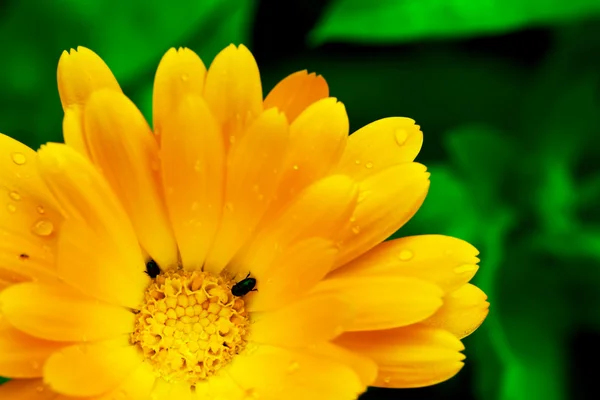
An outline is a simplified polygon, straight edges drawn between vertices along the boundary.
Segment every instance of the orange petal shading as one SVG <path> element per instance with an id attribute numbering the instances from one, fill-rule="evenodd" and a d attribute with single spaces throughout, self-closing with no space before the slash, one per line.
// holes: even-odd
<path id="1" fill-rule="evenodd" d="M 234 275 L 247 269 L 249 265 L 271 265 L 274 259 L 289 246 L 308 238 L 315 237 L 329 239 L 346 223 L 356 204 L 357 188 L 355 183 L 346 176 L 334 175 L 323 179 L 310 186 L 297 196 L 291 204 L 269 220 L 261 222 L 261 230 L 253 237 L 253 242 L 247 245 L 234 259 L 227 269 Z"/>
<path id="2" fill-rule="evenodd" d="M 327 274 L 334 262 L 337 250 L 330 241 L 320 238 L 313 237 L 299 242 L 282 250 L 281 254 L 273 260 L 271 264 L 260 264 L 252 267 L 252 273 L 260 283 L 260 289 L 256 292 L 249 293 L 246 297 L 246 308 L 250 311 L 265 311 L 284 306 L 300 297 L 311 290 Z"/>
<path id="3" fill-rule="evenodd" d="M 230 45 L 219 53 L 214 59 L 208 70 L 204 90 L 204 98 L 217 119 L 224 128 L 225 142 L 229 144 L 238 141 L 245 127 L 263 111 L 263 105 L 262 88 L 258 66 L 251 52 L 243 45 L 237 47 Z"/>
<path id="4" fill-rule="evenodd" d="M 434 283 L 447 292 L 455 290 L 469 281 L 475 274 L 478 268 L 477 264 L 480 260 L 476 257 L 479 252 L 470 244 L 460 239 L 441 235 L 421 235 L 401 238 L 384 242 L 378 245 L 366 253 L 334 271 L 330 276 L 334 277 L 367 276 L 404 276 L 417 278 Z"/>
<path id="5" fill-rule="evenodd" d="M 52 286 L 35 283 L 22 283 L 8 288 L 0 293 L 0 301 L 3 315 L 10 324 L 22 331 L 39 338 L 60 341 L 80 341 L 104 339 L 120 334 L 131 332 L 134 324 L 134 314 L 122 308 L 102 303 L 67 286 L 57 284 Z"/>
<path id="6" fill-rule="evenodd" d="M 21 143 L 0 133 L 0 197 L 7 199 L 0 209 L 0 264 L 2 268 L 0 279 L 12 281 L 11 276 L 16 275 L 29 279 L 52 280 L 55 274 L 54 265 L 54 249 L 57 237 L 56 232 L 63 219 L 56 209 L 56 202 L 42 180 L 37 169 L 35 152 Z"/>
<path id="7" fill-rule="evenodd" d="M 177 113 L 163 123 L 161 143 L 161 154 L 164 192 L 170 219 L 180 252 L 182 264 L 186 270 L 200 269 L 204 263 L 219 224 L 222 210 L 225 167 L 225 155 L 220 128 L 202 98 L 191 95 L 182 100 Z"/>
<path id="8" fill-rule="evenodd" d="M 358 376 L 350 367 L 325 357 L 320 357 L 308 354 L 301 350 L 293 350 L 262 345 L 254 351 L 239 355 L 234 358 L 228 372 L 238 385 L 245 389 L 247 394 L 257 398 L 303 400 L 309 398 L 336 399 L 354 399 L 366 389 Z M 299 388 L 303 390 L 290 390 L 290 388 Z"/>
<path id="9" fill-rule="evenodd" d="M 333 98 L 326 98 L 311 105 L 305 110 L 300 115 L 290 126 L 290 142 L 283 167 L 282 177 L 274 203 L 271 208 L 278 209 L 296 196 L 301 190 L 330 173 L 337 165 L 345 148 L 349 127 L 349 122 L 344 105 Z"/>
<path id="10" fill-rule="evenodd" d="M 54 390 L 67 395 L 76 396 L 96 396 L 105 393 L 114 388 L 124 381 L 131 372 L 142 364 L 143 359 L 134 346 L 128 344 L 127 336 L 121 338 L 93 343 L 85 343 L 67 347 L 53 354 L 44 365 L 44 381 Z"/>
<path id="11" fill-rule="evenodd" d="M 276 189 L 283 159 L 288 143 L 288 125 L 284 115 L 279 113 L 275 108 L 264 112 L 253 122 L 239 142 L 232 145 L 227 159 L 227 173 L 223 215 L 219 229 L 211 248 L 206 263 L 207 269 L 213 271 L 221 271 L 254 231 L 269 205 L 269 201 Z"/>
<path id="12" fill-rule="evenodd" d="M 442 304 L 443 291 L 438 287 L 428 282 L 406 277 L 384 277 L 362 276 L 327 279 L 319 283 L 314 289 L 316 293 L 339 293 L 353 305 L 356 311 L 355 321 L 349 329 L 355 331 L 364 330 L 385 329 L 409 325 L 423 320 L 434 314 Z"/>
<path id="13" fill-rule="evenodd" d="M 461 339 L 469 335 L 477 329 L 482 323 L 488 313 L 489 304 L 486 300 L 487 296 L 482 290 L 471 284 L 466 284 L 457 290 L 446 295 L 443 300 L 444 304 L 434 315 L 422 322 L 426 325 L 447 330 Z"/>
<path id="14" fill-rule="evenodd" d="M 338 267 L 366 252 L 387 238 L 403 226 L 417 211 L 425 199 L 429 186 L 429 175 L 423 165 L 415 163 L 407 163 L 388 168 L 360 182 L 359 187 L 358 203 L 355 211 L 345 229 L 341 230 L 337 240 L 340 245 L 340 252 L 334 267 Z"/>
<path id="15" fill-rule="evenodd" d="M 64 343 L 54 342 L 32 337 L 16 329 L 6 322 L 6 320 L 0 319 L 0 376 L 8 376 L 14 378 L 32 378 L 42 376 L 42 366 L 46 360 L 51 354 L 65 345 Z"/>
<path id="16" fill-rule="evenodd" d="M 264 101 L 264 108 L 267 109 L 274 107 L 285 113 L 290 122 L 294 121 L 307 107 L 321 99 L 325 98 L 329 96 L 329 89 L 325 79 L 321 76 L 314 73 L 308 74 L 306 70 L 302 70 L 291 74 L 282 80 L 269 92 Z"/>
<path id="17" fill-rule="evenodd" d="M 276 311 L 257 315 L 253 322 L 250 340 L 258 343 L 289 347 L 301 347 L 328 341 L 342 333 L 346 328 L 351 326 L 354 313 L 349 304 L 338 295 L 329 293 L 305 297 Z"/>
<path id="18" fill-rule="evenodd" d="M 70 400 L 58 395 L 58 394 L 50 389 L 43 383 L 42 379 L 15 379 L 0 385 L 0 398 L 10 400 Z"/>
<path id="19" fill-rule="evenodd" d="M 163 379 L 158 378 L 153 389 L 151 394 L 150 399 L 161 400 L 193 400 L 193 395 L 189 384 L 185 382 L 168 382 Z"/>
<path id="20" fill-rule="evenodd" d="M 331 342 L 326 342 L 308 347 L 304 350 L 306 353 L 333 360 L 344 364 L 352 368 L 359 377 L 365 386 L 371 386 L 378 374 L 378 366 L 372 359 Z"/>
<path id="21" fill-rule="evenodd" d="M 147 363 L 142 363 L 128 375 L 121 384 L 111 391 L 98 397 L 94 397 L 93 400 L 114 400 L 120 397 L 124 399 L 141 400 L 149 399 L 157 378 L 156 378 L 153 367 Z"/>
<path id="22" fill-rule="evenodd" d="M 59 60 L 57 75 L 59 93 L 65 116 L 63 122 L 63 131 L 65 143 L 83 154 L 87 155 L 87 145 L 83 133 L 83 110 L 90 95 L 96 91 L 104 89 L 121 92 L 121 88 L 109 68 L 97 54 L 87 48 L 79 46 L 76 51 L 72 49 L 68 52 L 64 51 Z"/>
<path id="23" fill-rule="evenodd" d="M 420 151 L 423 141 L 423 136 L 419 126 L 412 119 L 399 117 L 391 117 L 376 121 L 358 130 L 349 137 L 347 147 L 340 164 L 338 172 L 347 174 L 359 182 L 391 166 L 403 163 L 412 162 Z"/>
<path id="24" fill-rule="evenodd" d="M 176 264 L 178 260 L 177 248 L 167 215 L 166 207 L 163 200 L 160 174 L 159 147 L 144 117 L 135 105 L 122 93 L 106 90 L 100 90 L 91 95 L 85 110 L 85 135 L 92 161 L 101 169 L 103 175 L 119 198 L 131 221 L 142 246 L 159 265 L 165 267 Z"/>
<path id="25" fill-rule="evenodd" d="M 379 365 L 379 374 L 372 386 L 398 388 L 412 388 L 428 386 L 447 380 L 456 374 L 463 366 L 464 355 L 460 353 L 464 348 L 461 342 L 448 331 L 417 325 L 407 327 L 380 331 L 356 332 L 346 333 L 334 340 L 335 343 L 372 359 Z"/>
<path id="26" fill-rule="evenodd" d="M 154 82 L 153 97 L 153 123 L 154 131 L 159 140 L 164 122 L 171 117 L 172 114 L 176 112 L 182 98 L 192 94 L 198 96 L 202 97 L 206 72 L 206 67 L 198 55 L 188 48 L 170 48 L 162 58 L 157 69 Z"/>
<path id="27" fill-rule="evenodd" d="M 241 400 L 246 399 L 246 392 L 241 388 L 237 384 L 231 377 L 229 374 L 224 371 L 222 373 L 211 376 L 211 378 L 197 382 L 195 386 L 196 399 L 201 400 L 213 398 L 215 400 Z"/>
<path id="28" fill-rule="evenodd" d="M 116 305 L 133 308 L 138 308 L 143 299 L 143 292 L 150 282 L 149 276 L 144 273 L 146 269 L 143 264 L 137 264 L 137 269 L 127 265 L 127 260 L 121 257 L 120 253 L 113 249 L 113 244 L 105 237 L 98 235 L 90 230 L 82 223 L 72 220 L 68 220 L 63 224 L 58 246 L 57 268 L 62 279 L 86 294 Z"/>

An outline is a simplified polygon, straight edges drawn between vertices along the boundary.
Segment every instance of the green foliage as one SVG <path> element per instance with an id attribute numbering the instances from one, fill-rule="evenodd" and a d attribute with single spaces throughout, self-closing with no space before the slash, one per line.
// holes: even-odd
<path id="1" fill-rule="evenodd" d="M 500 33 L 528 26 L 555 24 L 600 12 L 600 3 L 595 0 L 575 0 L 567 1 L 545 0 L 373 0 L 332 0 L 311 35 L 311 41 L 315 44 L 331 41 L 346 41 L 375 44 L 401 42 L 427 38 L 442 38 Z"/>

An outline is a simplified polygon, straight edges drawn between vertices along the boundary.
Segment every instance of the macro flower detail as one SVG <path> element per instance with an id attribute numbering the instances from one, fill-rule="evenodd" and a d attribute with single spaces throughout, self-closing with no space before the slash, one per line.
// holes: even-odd
<path id="1" fill-rule="evenodd" d="M 415 214 L 427 195 L 429 176 L 424 166 L 414 162 L 424 140 L 419 127 L 409 118 L 384 118 L 350 134 L 345 106 L 330 95 L 324 78 L 300 70 L 281 81 L 264 98 L 258 67 L 247 47 L 231 45 L 218 54 L 208 69 L 190 49 L 169 50 L 159 64 L 154 82 L 152 128 L 124 93 L 108 67 L 95 53 L 83 47 L 63 53 L 58 65 L 58 87 L 64 112 L 63 129 L 65 144 L 48 143 L 36 151 L 0 133 L 0 194 L 6 203 L 0 207 L 0 375 L 13 379 L 0 387 L 0 399 L 157 399 L 354 399 L 370 386 L 405 388 L 432 385 L 451 378 L 463 367 L 462 339 L 480 326 L 489 311 L 485 294 L 469 282 L 478 269 L 477 249 L 462 240 L 439 235 L 414 236 L 385 241 Z"/>

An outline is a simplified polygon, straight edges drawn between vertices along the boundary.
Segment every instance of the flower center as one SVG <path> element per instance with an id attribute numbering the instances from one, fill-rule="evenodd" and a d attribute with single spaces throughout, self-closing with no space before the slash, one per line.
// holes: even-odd
<path id="1" fill-rule="evenodd" d="M 231 287 L 225 278 L 214 276 L 205 272 L 195 272 L 174 271 L 160 274 L 148 288 L 145 294 L 145 303 L 136 317 L 135 326 L 131 339 L 142 351 L 147 361 L 153 365 L 157 374 L 168 381 L 187 382 L 192 385 L 212 375 L 226 364 L 245 347 L 249 324 L 249 318 L 244 306 L 244 300 L 231 294 Z"/>

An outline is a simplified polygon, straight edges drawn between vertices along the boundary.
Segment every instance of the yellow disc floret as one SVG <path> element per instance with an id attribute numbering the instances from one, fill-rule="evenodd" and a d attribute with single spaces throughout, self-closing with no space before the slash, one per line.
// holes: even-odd
<path id="1" fill-rule="evenodd" d="M 243 299 L 232 295 L 229 283 L 224 277 L 216 277 L 205 272 L 193 272 L 175 271 L 160 274 L 148 288 L 145 295 L 145 303 L 137 314 L 134 331 L 131 339 L 142 351 L 147 361 L 153 365 L 157 374 L 167 381 L 187 382 L 192 385 L 212 375 L 226 364 L 245 347 L 249 321 Z"/>

